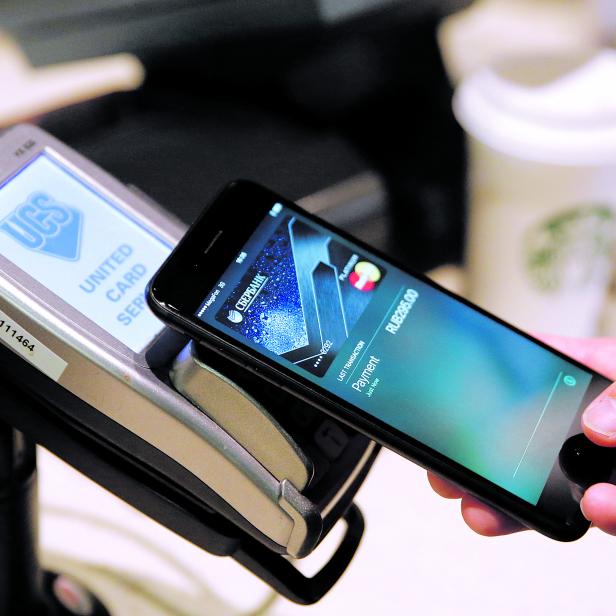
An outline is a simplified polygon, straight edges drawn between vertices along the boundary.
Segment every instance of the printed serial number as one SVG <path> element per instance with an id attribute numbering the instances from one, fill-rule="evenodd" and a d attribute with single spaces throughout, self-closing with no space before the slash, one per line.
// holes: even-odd
<path id="1" fill-rule="evenodd" d="M 11 338 L 22 345 L 25 348 L 34 353 L 36 347 L 25 335 L 10 322 L 0 319 L 0 335 L 4 338 Z"/>

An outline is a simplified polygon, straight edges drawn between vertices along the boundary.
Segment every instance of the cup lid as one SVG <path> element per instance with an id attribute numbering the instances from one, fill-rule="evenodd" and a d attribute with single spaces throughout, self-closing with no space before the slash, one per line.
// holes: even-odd
<path id="1" fill-rule="evenodd" d="M 580 57 L 530 57 L 512 58 L 478 70 L 465 79 L 455 93 L 453 105 L 455 116 L 466 131 L 480 141 L 495 149 L 519 158 L 563 165 L 592 165 L 616 163 L 616 50 L 602 50 L 590 56 Z"/>

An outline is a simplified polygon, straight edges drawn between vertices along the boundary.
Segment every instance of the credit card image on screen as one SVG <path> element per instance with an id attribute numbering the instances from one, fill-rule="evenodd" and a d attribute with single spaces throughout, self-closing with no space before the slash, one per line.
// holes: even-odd
<path id="1" fill-rule="evenodd" d="M 152 283 L 150 299 L 155 310 L 213 347 L 282 384 L 403 455 L 447 477 L 516 518 L 556 539 L 578 538 L 588 526 L 580 512 L 571 481 L 560 466 L 559 455 L 565 443 L 581 432 L 579 417 L 586 403 L 608 382 L 581 365 L 444 290 L 421 275 L 411 273 L 262 187 L 241 183 L 227 189 L 197 223 Z M 203 254 L 214 230 L 225 234 Z"/>
<path id="2" fill-rule="evenodd" d="M 385 271 L 337 240 L 322 233 L 305 221 L 292 216 L 284 215 L 259 252 L 252 258 L 245 272 L 215 315 L 216 322 L 316 376 L 321 377 L 325 375 L 373 298 Z M 206 299 L 201 316 L 209 314 Z"/>

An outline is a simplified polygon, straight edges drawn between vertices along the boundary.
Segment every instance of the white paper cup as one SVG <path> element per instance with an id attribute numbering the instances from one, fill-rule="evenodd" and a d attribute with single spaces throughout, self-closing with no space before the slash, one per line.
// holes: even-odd
<path id="1" fill-rule="evenodd" d="M 474 302 L 525 329 L 583 337 L 595 333 L 610 276 L 616 225 L 616 52 L 607 51 L 583 60 L 522 58 L 476 72 L 462 83 L 454 99 L 454 112 L 468 135 L 469 165 L 469 219 L 467 239 L 468 295 Z"/>

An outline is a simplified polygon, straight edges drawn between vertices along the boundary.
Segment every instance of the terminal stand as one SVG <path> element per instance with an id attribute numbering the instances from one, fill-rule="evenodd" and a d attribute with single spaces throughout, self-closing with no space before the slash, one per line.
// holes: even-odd
<path id="1" fill-rule="evenodd" d="M 108 614 L 101 603 L 72 579 L 42 571 L 38 555 L 38 514 L 36 460 L 36 444 L 42 445 L 106 489 L 199 547 L 217 556 L 229 556 L 245 567 L 283 596 L 299 604 L 309 605 L 321 599 L 332 587 L 347 568 L 354 555 L 364 531 L 363 516 L 351 499 L 338 514 L 346 526 L 346 532 L 337 549 L 320 571 L 310 578 L 300 572 L 288 558 L 271 550 L 228 519 L 209 508 L 195 503 L 162 479 L 127 461 L 125 457 L 102 445 L 94 433 L 87 433 L 66 422 L 58 402 L 43 393 L 44 387 L 36 380 L 47 378 L 33 371 L 29 387 L 25 391 L 13 382 L 0 377 L 0 615 L 55 616 L 85 615 L 104 616 Z M 0 353 L 2 373 L 8 375 L 11 369 L 11 353 Z M 377 453 L 375 448 L 368 463 L 353 482 L 359 487 Z M 79 606 L 80 611 L 74 611 L 62 605 L 57 596 L 59 591 L 65 602 Z M 83 609 L 83 605 L 89 605 L 89 611 Z M 71 402 L 59 400 L 63 405 Z"/>
<path id="2" fill-rule="evenodd" d="M 96 598 L 72 579 L 53 573 L 43 571 L 39 562 L 36 445 L 22 433 L 0 420 L 0 614 L 6 615 L 51 616 L 108 616 L 108 612 Z M 11 404 L 12 400 L 0 395 L 1 404 Z"/>

